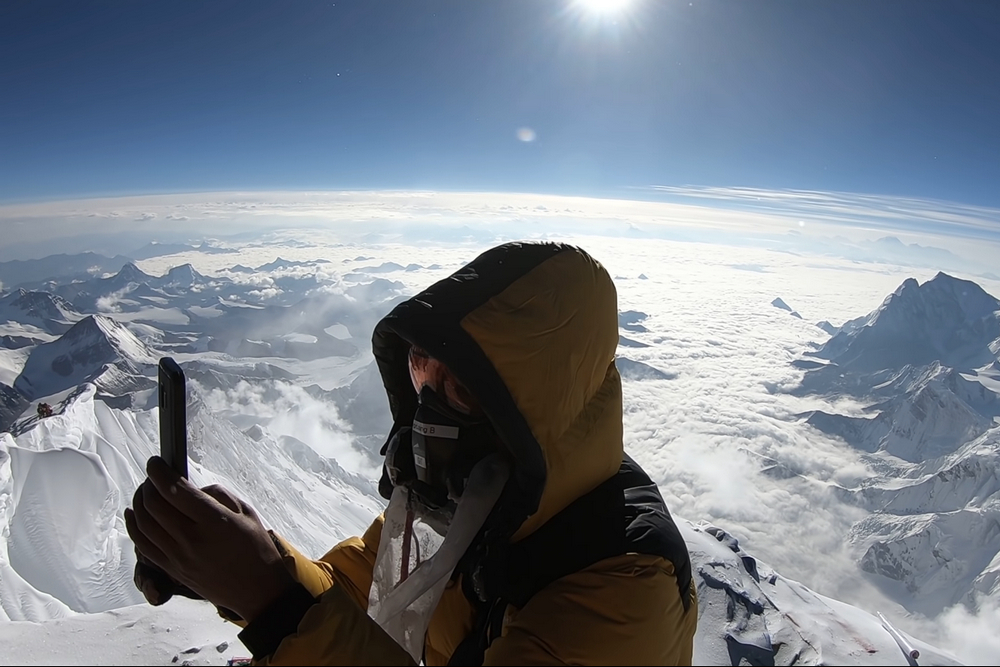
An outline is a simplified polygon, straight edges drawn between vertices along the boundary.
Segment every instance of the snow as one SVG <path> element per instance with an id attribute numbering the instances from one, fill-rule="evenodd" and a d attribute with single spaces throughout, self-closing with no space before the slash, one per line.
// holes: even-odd
<path id="1" fill-rule="evenodd" d="M 15 586 L 15 594 L 0 597 L 7 618 L 42 621 L 67 615 L 67 610 L 91 613 L 124 607 L 143 601 L 131 581 L 134 558 L 121 515 L 144 474 L 145 461 L 157 451 L 157 410 L 118 410 L 95 398 L 95 385 L 84 385 L 64 409 L 16 437 L 4 433 L 0 450 L 0 491 L 3 525 L 10 527 L 0 542 L 4 587 Z M 302 453 L 300 443 L 286 443 L 261 429 L 254 439 L 195 404 L 188 422 L 192 480 L 201 486 L 218 482 L 245 498 L 252 498 L 263 521 L 316 557 L 342 538 L 362 532 L 382 507 L 372 480 Z M 288 507 L 310 507 L 310 511 L 288 513 Z"/>
<path id="2" fill-rule="evenodd" d="M 14 381 L 23 368 L 30 351 L 30 347 L 25 347 L 14 349 L 4 348 L 0 347 L 0 382 L 9 386 L 13 385 Z"/>
<path id="3" fill-rule="evenodd" d="M 351 338 L 351 332 L 342 324 L 338 323 L 324 329 L 324 332 L 336 338 L 343 340 Z"/>
<path id="4" fill-rule="evenodd" d="M 249 653 L 236 637 L 239 628 L 222 620 L 211 605 L 184 599 L 173 599 L 165 606 L 154 608 L 143 604 L 95 614 L 81 614 L 42 623 L 32 622 L 16 622 L 0 623 L 0 644 L 5 648 L 0 654 L 0 665 L 52 664 L 57 665 L 153 665 L 157 664 L 220 665 L 235 657 L 249 657 Z"/>
<path id="5" fill-rule="evenodd" d="M 190 263 L 171 268 L 168 272 L 159 282 L 162 284 L 173 286 L 191 286 L 198 282 L 204 281 L 205 277 L 197 272 Z"/>
<path id="6" fill-rule="evenodd" d="M 771 305 L 779 309 L 787 311 L 792 315 L 798 318 L 801 318 L 801 316 L 789 306 L 779 297 L 778 297 L 771 301 Z"/>
<path id="7" fill-rule="evenodd" d="M 875 615 L 815 593 L 798 583 L 781 576 L 743 550 L 736 539 L 718 527 L 707 524 L 694 525 L 682 521 L 679 525 L 692 558 L 699 599 L 699 620 L 693 661 L 695 665 L 780 664 L 892 665 L 905 664 L 900 648 Z M 902 633 L 923 655 L 922 664 L 960 664 L 954 657 L 911 636 Z M 716 639 L 721 630 L 723 642 Z"/>
<path id="8" fill-rule="evenodd" d="M 0 339 L 6 339 L 5 344 L 10 347 L 21 347 L 29 345 L 33 345 L 42 342 L 49 342 L 56 339 L 59 336 L 51 334 L 36 326 L 9 321 L 0 324 Z"/>
<path id="9" fill-rule="evenodd" d="M 219 317 L 225 313 L 216 306 L 209 307 L 193 306 L 188 307 L 189 312 L 199 317 L 206 318 Z"/>
<path id="10" fill-rule="evenodd" d="M 50 334 L 62 334 L 75 322 L 82 318 L 82 314 L 78 312 L 67 302 L 58 296 L 44 292 L 19 289 L 0 299 L 0 323 L 12 323 L 33 327 Z"/>
<path id="11" fill-rule="evenodd" d="M 10 456 L 12 501 L 7 549 L 10 566 L 31 586 L 59 600 L 75 612 L 100 612 L 142 602 L 142 596 L 131 584 L 133 560 L 122 555 L 129 553 L 130 544 L 120 515 L 112 515 L 121 505 L 120 490 L 109 477 L 98 456 L 78 449 L 64 448 L 35 451 L 14 447 L 9 449 Z"/>
<path id="12" fill-rule="evenodd" d="M 122 322 L 140 321 L 169 324 L 175 324 L 184 325 L 190 323 L 190 318 L 179 308 L 141 308 L 133 312 L 125 313 L 116 313 L 110 316 L 117 321 Z"/>

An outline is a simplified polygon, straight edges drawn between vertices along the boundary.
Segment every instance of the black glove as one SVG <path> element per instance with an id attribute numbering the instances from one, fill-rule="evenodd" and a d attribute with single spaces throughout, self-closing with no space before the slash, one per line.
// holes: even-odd
<path id="1" fill-rule="evenodd" d="M 158 606 L 163 604 L 176 594 L 200 601 L 204 598 L 186 586 L 175 581 L 163 570 L 145 558 L 140 552 L 136 549 L 136 564 L 134 572 L 134 583 L 151 605 Z"/>

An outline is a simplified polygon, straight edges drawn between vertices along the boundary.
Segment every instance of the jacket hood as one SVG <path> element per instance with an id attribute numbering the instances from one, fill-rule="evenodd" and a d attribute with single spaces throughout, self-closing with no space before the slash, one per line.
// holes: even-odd
<path id="1" fill-rule="evenodd" d="M 490 249 L 457 272 L 397 306 L 374 327 L 373 350 L 386 389 L 394 424 L 389 437 L 411 423 L 418 403 L 408 374 L 407 353 L 414 344 L 446 364 L 479 401 L 514 461 L 510 492 L 505 494 L 503 510 L 516 529 L 511 539 L 519 540 L 618 471 L 623 456 L 621 379 L 613 362 L 618 342 L 617 296 L 613 281 L 603 266 L 578 247 L 552 243 L 510 243 Z"/>

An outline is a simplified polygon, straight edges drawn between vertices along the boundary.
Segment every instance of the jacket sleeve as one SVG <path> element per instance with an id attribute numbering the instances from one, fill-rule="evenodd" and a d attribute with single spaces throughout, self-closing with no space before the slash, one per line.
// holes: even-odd
<path id="1" fill-rule="evenodd" d="M 318 560 L 310 560 L 280 537 L 273 536 L 287 568 L 299 584 L 240 632 L 240 638 L 253 653 L 254 664 L 267 665 L 345 664 L 388 665 L 414 664 L 408 653 L 383 631 L 367 614 L 368 599 L 383 521 L 380 515 L 361 538 L 354 537 L 343 541 Z"/>
<path id="2" fill-rule="evenodd" d="M 280 536 L 272 534 L 286 567 L 295 579 L 300 583 L 315 597 L 322 595 L 335 584 L 339 584 L 356 604 L 366 610 L 384 517 L 378 516 L 362 537 L 351 537 L 339 543 L 318 560 L 310 560 Z"/>
<path id="3" fill-rule="evenodd" d="M 691 665 L 698 611 L 694 585 L 690 591 L 690 606 L 684 609 L 671 562 L 660 557 L 629 554 L 602 561 L 586 569 L 556 581 L 534 595 L 522 610 L 510 608 L 500 637 L 486 651 L 484 665 L 534 664 L 539 665 L 624 665 Z"/>

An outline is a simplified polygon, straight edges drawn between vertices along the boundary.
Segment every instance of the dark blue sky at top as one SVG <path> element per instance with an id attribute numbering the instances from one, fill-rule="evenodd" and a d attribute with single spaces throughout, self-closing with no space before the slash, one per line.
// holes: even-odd
<path id="1" fill-rule="evenodd" d="M 0 202 L 96 195 L 230 189 L 430 188 L 646 197 L 628 188 L 653 184 L 817 189 L 937 198 L 1000 206 L 1000 2 L 684 2 L 637 0 L 613 21 L 583 14 L 570 0 L 260 2 L 30 2 L 0 4 Z M 515 136 L 519 127 L 533 128 L 538 140 L 526 144 Z"/>

